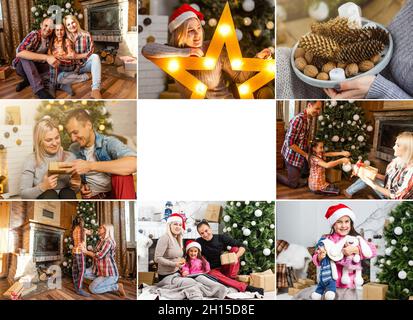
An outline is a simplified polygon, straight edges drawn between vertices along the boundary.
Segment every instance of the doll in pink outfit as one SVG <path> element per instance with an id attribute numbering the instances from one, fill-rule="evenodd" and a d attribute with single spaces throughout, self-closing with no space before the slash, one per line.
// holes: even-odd
<path id="1" fill-rule="evenodd" d="M 365 259 L 370 259 L 376 256 L 377 254 L 375 245 L 363 239 L 354 228 L 354 224 L 356 217 L 353 211 L 347 206 L 343 204 L 338 204 L 328 208 L 325 216 L 331 226 L 331 230 L 330 234 L 322 236 L 326 238 L 324 241 L 325 246 L 317 250 L 313 256 L 313 261 L 316 266 L 320 266 L 320 263 L 327 255 L 335 265 L 337 271 L 336 288 L 351 288 L 353 289 L 362 285 L 361 270 L 361 261 Z M 321 293 L 313 292 L 311 296 L 313 300 L 320 300 L 322 297 Z M 334 299 L 336 295 L 328 294 L 329 299 Z"/>
<path id="2" fill-rule="evenodd" d="M 186 253 L 185 258 L 186 262 L 181 269 L 181 273 L 184 278 L 189 275 L 200 274 L 204 274 L 210 272 L 210 265 L 206 259 L 202 256 L 201 251 L 201 246 L 197 241 L 189 240 L 186 244 Z"/>

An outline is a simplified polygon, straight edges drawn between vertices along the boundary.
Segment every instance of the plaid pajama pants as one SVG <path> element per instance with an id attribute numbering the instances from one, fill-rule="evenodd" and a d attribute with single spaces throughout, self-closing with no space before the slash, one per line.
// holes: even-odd
<path id="1" fill-rule="evenodd" d="M 83 253 L 79 254 L 73 254 L 73 255 L 72 276 L 75 289 L 76 290 L 82 289 L 83 282 L 85 270 L 85 258 Z"/>

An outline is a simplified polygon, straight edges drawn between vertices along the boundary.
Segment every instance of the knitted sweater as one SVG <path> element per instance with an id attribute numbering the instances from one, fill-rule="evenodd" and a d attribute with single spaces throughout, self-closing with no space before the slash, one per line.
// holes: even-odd
<path id="1" fill-rule="evenodd" d="M 411 99 L 413 95 L 413 61 L 410 56 L 413 51 L 413 43 L 410 36 L 413 32 L 413 1 L 407 1 L 405 5 L 400 11 L 388 27 L 394 42 L 394 47 L 392 59 L 386 69 L 377 75 L 366 96 L 367 99 Z M 279 47 L 277 51 L 276 95 L 278 99 L 327 99 L 328 97 L 322 89 L 311 86 L 300 80 L 295 74 L 290 64 L 291 48 Z"/>
<path id="2" fill-rule="evenodd" d="M 177 272 L 179 268 L 176 266 L 176 262 L 178 262 L 183 256 L 183 249 L 179 245 L 178 241 L 170 236 L 167 233 L 160 237 L 158 241 L 155 249 L 154 260 L 158 265 L 158 274 L 163 275 L 168 275 Z"/>

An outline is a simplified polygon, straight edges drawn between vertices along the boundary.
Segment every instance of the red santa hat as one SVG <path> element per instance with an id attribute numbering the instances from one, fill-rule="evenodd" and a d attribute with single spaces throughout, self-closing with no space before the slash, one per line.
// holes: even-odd
<path id="1" fill-rule="evenodd" d="M 186 243 L 186 252 L 191 248 L 199 248 L 197 249 L 201 252 L 202 251 L 201 246 L 199 243 L 193 240 L 188 240 Z"/>
<path id="2" fill-rule="evenodd" d="M 191 18 L 198 18 L 201 22 L 201 24 L 205 24 L 204 17 L 202 13 L 198 11 L 188 4 L 183 4 L 183 5 L 176 9 L 172 14 L 169 19 L 169 21 L 168 28 L 171 33 L 181 25 L 187 20 Z"/>
<path id="3" fill-rule="evenodd" d="M 331 226 L 333 226 L 335 222 L 339 219 L 344 216 L 349 216 L 354 223 L 356 219 L 356 217 L 354 213 L 350 208 L 343 204 L 338 204 L 336 205 L 330 206 L 327 210 L 325 217 L 327 219 Z"/>
<path id="4" fill-rule="evenodd" d="M 175 213 L 174 213 L 170 215 L 166 221 L 168 225 L 169 224 L 172 223 L 177 222 L 182 224 L 182 229 L 185 230 L 185 221 L 181 214 Z"/>

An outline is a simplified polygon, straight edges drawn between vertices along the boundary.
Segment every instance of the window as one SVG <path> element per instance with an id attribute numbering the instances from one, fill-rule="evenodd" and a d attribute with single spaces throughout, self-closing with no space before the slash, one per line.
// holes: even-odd
<path id="1" fill-rule="evenodd" d="M 138 221 L 135 222 L 136 202 L 130 201 L 132 202 L 125 202 L 125 215 L 126 233 L 126 237 L 127 247 L 132 248 L 136 247 L 135 232 L 136 229 L 135 224 Z"/>

